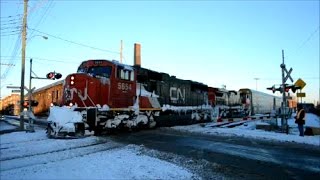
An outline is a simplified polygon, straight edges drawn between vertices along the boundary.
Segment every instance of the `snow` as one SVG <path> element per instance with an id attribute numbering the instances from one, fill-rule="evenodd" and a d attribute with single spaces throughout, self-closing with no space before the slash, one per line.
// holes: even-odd
<path id="1" fill-rule="evenodd" d="M 12 130 L 17 128 L 17 127 L 7 123 L 3 121 L 0 121 L 0 128 L 1 132 L 3 130 Z"/>
<path id="2" fill-rule="evenodd" d="M 46 138 L 44 130 L 36 130 L 35 133 L 18 132 L 5 134 L 0 136 L 1 144 L 1 180 L 12 179 L 191 179 L 196 176 L 186 169 L 165 161 L 160 160 L 156 158 L 144 155 L 141 152 L 144 147 L 133 145 L 125 145 L 92 136 L 80 139 L 50 139 Z"/>
<path id="3" fill-rule="evenodd" d="M 171 111 L 180 112 L 186 112 L 190 110 L 211 110 L 213 109 L 212 106 L 208 105 L 196 106 L 174 106 L 166 104 L 164 104 L 162 108 L 162 111 L 173 110 Z"/>
<path id="4" fill-rule="evenodd" d="M 172 128 L 179 131 L 184 131 L 209 135 L 231 136 L 248 137 L 246 138 L 261 139 L 271 141 L 288 142 L 292 142 L 304 144 L 308 144 L 318 146 L 320 146 L 320 135 L 310 136 L 305 136 L 301 137 L 299 134 L 297 124 L 294 123 L 294 118 L 288 119 L 289 132 L 288 134 L 279 132 L 256 129 L 256 124 L 270 124 L 270 120 L 266 120 L 246 121 L 243 125 L 232 128 L 226 128 L 211 127 L 220 123 L 206 123 L 205 125 L 201 124 L 197 124 L 186 126 L 177 126 Z M 320 128 L 320 123 L 319 116 L 307 112 L 306 119 L 306 123 L 304 127 L 313 127 Z M 280 121 L 278 118 L 278 124 L 280 127 Z M 294 114 L 291 116 L 293 117 L 296 115 Z"/>
<path id="5" fill-rule="evenodd" d="M 50 113 L 48 119 L 48 121 L 55 122 L 62 125 L 69 123 L 71 123 L 82 122 L 82 118 L 81 113 L 77 111 L 73 111 L 73 110 L 65 106 L 64 107 L 52 106 L 54 107 L 50 107 Z"/>
<path id="6" fill-rule="evenodd" d="M 121 144 L 107 139 L 93 136 L 88 136 L 78 139 L 48 139 L 44 129 L 36 129 L 35 133 L 17 132 L 9 133 L 0 135 L 1 149 L 0 155 L 1 163 L 0 169 L 1 171 L 0 180 L 13 179 L 202 179 L 197 175 L 193 174 L 190 170 L 175 164 L 154 157 L 148 156 L 142 152 L 151 151 L 142 146 Z M 260 124 L 270 124 L 269 120 L 246 121 L 243 125 L 232 128 L 212 127 L 218 123 L 195 124 L 193 125 L 170 127 L 179 131 L 185 131 L 209 135 L 232 136 L 238 136 L 269 141 L 292 142 L 320 146 L 320 135 L 299 137 L 298 133 L 298 129 L 292 117 L 287 121 L 290 128 L 289 134 L 282 133 L 271 131 L 257 130 L 256 126 Z M 305 126 L 320 128 L 320 121 L 318 116 L 307 113 Z M 8 128 L 12 128 L 12 126 L 1 123 L 1 130 Z"/>

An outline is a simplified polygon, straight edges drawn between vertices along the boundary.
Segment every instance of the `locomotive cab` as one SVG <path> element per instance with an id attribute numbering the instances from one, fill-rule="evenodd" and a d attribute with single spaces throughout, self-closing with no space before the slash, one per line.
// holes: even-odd
<path id="1" fill-rule="evenodd" d="M 135 73 L 132 67 L 123 65 L 115 61 L 101 60 L 90 60 L 82 63 L 79 67 L 77 73 L 71 74 L 66 77 L 64 88 L 64 103 L 68 105 L 73 105 L 77 104 L 78 107 L 89 107 L 104 106 L 110 108 L 126 108 L 133 105 L 134 101 L 133 101 L 135 94 Z"/>

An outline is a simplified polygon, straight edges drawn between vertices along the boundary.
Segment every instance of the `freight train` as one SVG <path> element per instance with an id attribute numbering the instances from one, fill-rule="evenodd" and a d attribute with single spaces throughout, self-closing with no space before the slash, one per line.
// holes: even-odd
<path id="1" fill-rule="evenodd" d="M 198 121 L 210 121 L 212 118 L 213 107 L 208 102 L 208 86 L 198 82 L 187 80 L 178 79 L 165 73 L 161 73 L 143 68 L 138 65 L 130 66 L 122 64 L 116 61 L 100 60 L 89 60 L 81 63 L 76 73 L 68 75 L 65 79 L 63 93 L 63 102 L 67 105 L 76 106 L 75 110 L 81 112 L 84 116 L 84 121 L 89 125 L 89 129 L 94 131 L 98 134 L 105 129 L 109 129 L 143 127 L 153 128 L 157 125 L 162 126 L 170 126 L 180 124 L 189 124 Z"/>
<path id="2" fill-rule="evenodd" d="M 238 91 L 229 91 L 223 88 L 214 88 L 202 83 L 189 80 L 185 80 L 177 78 L 168 74 L 151 70 L 141 67 L 140 45 L 135 43 L 135 57 L 133 66 L 123 64 L 113 60 L 94 59 L 82 62 L 78 68 L 77 72 L 67 76 L 63 82 L 58 83 L 54 86 L 51 86 L 45 91 L 51 95 L 47 99 L 52 101 L 51 104 L 72 106 L 75 111 L 81 113 L 84 122 L 88 125 L 88 129 L 94 131 L 96 135 L 106 130 L 110 130 L 122 128 L 130 128 L 143 127 L 152 128 L 156 126 L 169 126 L 199 122 L 203 122 L 212 121 L 222 117 L 226 118 L 231 117 L 243 117 L 258 113 L 269 113 L 279 105 L 280 100 L 274 96 L 265 94 L 261 97 L 261 92 L 254 91 L 249 89 L 241 89 Z M 36 97 L 45 90 L 39 90 L 32 96 Z M 52 123 L 48 123 L 48 128 L 53 130 Z M 43 110 L 49 107 L 42 105 Z M 40 113 L 41 109 L 36 112 Z"/>

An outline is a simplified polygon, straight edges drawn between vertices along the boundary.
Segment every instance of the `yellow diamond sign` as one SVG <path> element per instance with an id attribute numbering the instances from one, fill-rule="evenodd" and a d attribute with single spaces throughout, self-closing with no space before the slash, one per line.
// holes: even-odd
<path id="1" fill-rule="evenodd" d="M 295 83 L 295 86 L 297 86 L 301 87 L 302 90 L 304 88 L 306 84 L 303 80 L 299 78 Z"/>

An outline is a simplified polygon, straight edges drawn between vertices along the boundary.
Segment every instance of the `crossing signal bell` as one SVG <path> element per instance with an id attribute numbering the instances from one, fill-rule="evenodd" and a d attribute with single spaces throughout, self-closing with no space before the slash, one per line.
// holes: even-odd
<path id="1" fill-rule="evenodd" d="M 61 73 L 51 72 L 47 74 L 46 77 L 48 79 L 53 79 L 51 80 L 59 79 L 63 76 L 62 75 Z"/>

